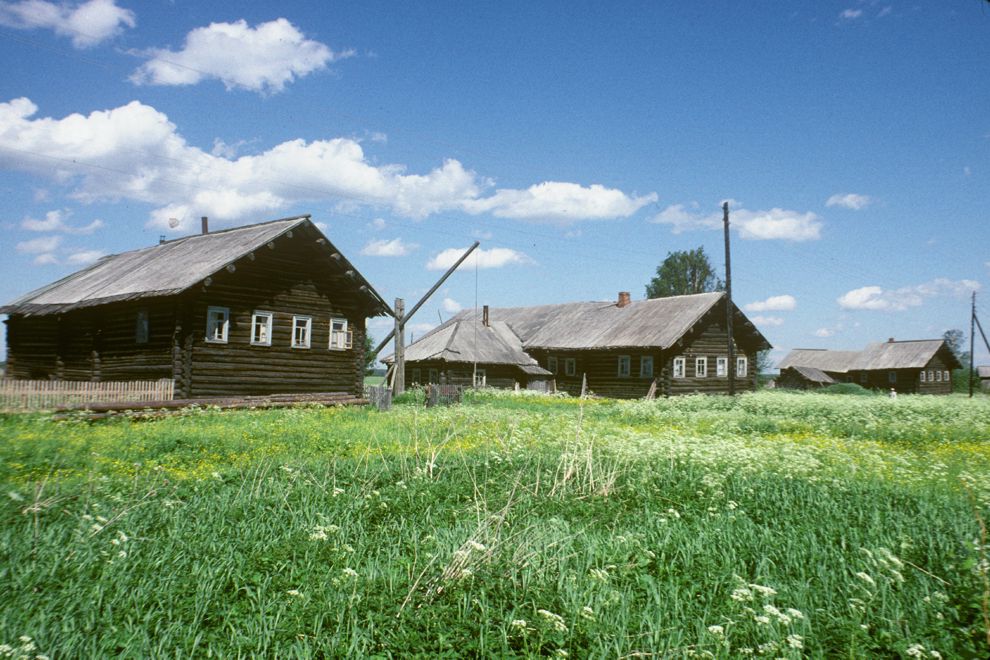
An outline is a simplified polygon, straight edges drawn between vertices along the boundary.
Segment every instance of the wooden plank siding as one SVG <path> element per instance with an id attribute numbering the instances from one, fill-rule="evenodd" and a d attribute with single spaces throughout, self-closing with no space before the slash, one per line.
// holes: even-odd
<path id="1" fill-rule="evenodd" d="M 437 377 L 434 382 L 469 387 L 473 386 L 474 365 L 434 360 L 435 361 L 420 361 L 406 368 L 406 385 L 424 385 L 430 383 L 430 370 L 436 370 Z M 489 387 L 508 389 L 514 388 L 517 382 L 522 387 L 526 387 L 527 381 L 524 374 L 514 365 L 492 364 L 479 364 L 478 368 L 485 371 L 485 385 Z"/>

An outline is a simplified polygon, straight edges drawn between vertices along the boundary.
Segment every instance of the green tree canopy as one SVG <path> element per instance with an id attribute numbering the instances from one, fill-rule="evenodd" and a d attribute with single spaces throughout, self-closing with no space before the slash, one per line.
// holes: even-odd
<path id="1" fill-rule="evenodd" d="M 702 246 L 692 250 L 670 252 L 656 270 L 656 274 L 646 287 L 646 298 L 659 298 L 680 295 L 701 293 L 724 290 L 724 284 L 717 276 Z"/>

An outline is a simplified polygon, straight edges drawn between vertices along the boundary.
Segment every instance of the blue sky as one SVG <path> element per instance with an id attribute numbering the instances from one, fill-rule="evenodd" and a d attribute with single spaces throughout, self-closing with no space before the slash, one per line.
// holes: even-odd
<path id="1" fill-rule="evenodd" d="M 640 299 L 659 262 L 671 251 L 704 247 L 719 270 L 724 266 L 720 203 L 731 200 L 734 298 L 782 355 L 792 347 L 859 348 L 872 341 L 939 337 L 948 328 L 969 329 L 970 293 L 976 289 L 979 317 L 990 327 L 990 4 L 981 0 L 580 3 L 576 2 L 246 3 L 0 0 L 0 300 L 5 302 L 107 255 L 197 231 L 202 214 L 215 229 L 308 213 L 387 300 L 417 301 L 461 250 L 480 239 L 477 263 L 463 265 L 410 323 L 415 337 L 462 308 L 613 299 L 620 290 Z M 382 337 L 387 320 L 371 321 L 371 334 Z"/>

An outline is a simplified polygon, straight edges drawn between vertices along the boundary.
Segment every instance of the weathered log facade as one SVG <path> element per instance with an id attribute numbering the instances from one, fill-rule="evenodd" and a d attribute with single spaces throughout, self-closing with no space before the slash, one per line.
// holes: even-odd
<path id="1" fill-rule="evenodd" d="M 113 268 L 115 258 L 127 256 L 125 278 L 146 263 L 146 271 L 170 262 L 180 269 L 184 257 L 192 262 L 184 279 L 163 294 L 150 285 L 144 295 L 114 296 L 121 286 L 113 283 L 102 297 L 80 298 L 70 286 L 53 285 L 2 308 L 7 313 L 8 377 L 101 381 L 118 381 L 174 378 L 179 398 L 317 392 L 362 393 L 366 317 L 390 312 L 386 304 L 305 216 L 173 241 L 148 249 L 144 259 L 133 259 L 133 252 L 114 256 L 77 275 L 111 281 L 111 273 L 98 273 Z M 197 262 L 209 259 L 222 267 L 198 267 Z M 72 285 L 74 275 L 59 283 Z M 216 251 L 229 251 L 218 260 Z"/>
<path id="2" fill-rule="evenodd" d="M 548 384 L 576 396 L 583 391 L 614 398 L 638 398 L 652 393 L 663 396 L 698 393 L 725 393 L 729 391 L 728 339 L 724 295 L 719 293 L 632 302 L 622 293 L 616 303 L 578 303 L 527 308 L 484 309 L 480 319 L 471 311 L 463 312 L 406 348 L 406 383 L 425 382 L 434 378 L 439 382 L 472 383 L 473 356 L 488 386 L 542 389 Z M 735 391 L 755 390 L 756 353 L 770 346 L 743 313 L 733 306 L 736 363 Z"/>

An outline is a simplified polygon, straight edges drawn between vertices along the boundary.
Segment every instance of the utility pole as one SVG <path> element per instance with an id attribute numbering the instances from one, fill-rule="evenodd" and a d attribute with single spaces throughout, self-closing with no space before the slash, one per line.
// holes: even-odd
<path id="1" fill-rule="evenodd" d="M 728 392 L 730 396 L 735 396 L 735 385 L 734 381 L 736 371 L 733 326 L 733 309 L 731 283 L 730 239 L 729 228 L 729 204 L 726 200 L 723 204 L 724 239 L 725 247 L 725 272 L 726 278 L 725 283 L 726 289 L 725 293 L 726 313 L 727 345 L 728 362 L 727 366 L 728 384 Z"/>
<path id="2" fill-rule="evenodd" d="M 394 332 L 395 340 L 393 386 L 393 397 L 403 393 L 405 388 L 404 381 L 404 300 L 401 298 L 396 298 L 394 307 L 395 315 L 395 325 Z"/>
<path id="3" fill-rule="evenodd" d="M 976 293 L 974 289 L 972 293 L 971 320 L 970 342 L 969 361 L 969 382 L 968 384 L 969 398 L 972 398 L 974 389 L 973 385 L 974 377 L 974 347 L 976 319 Z"/>

